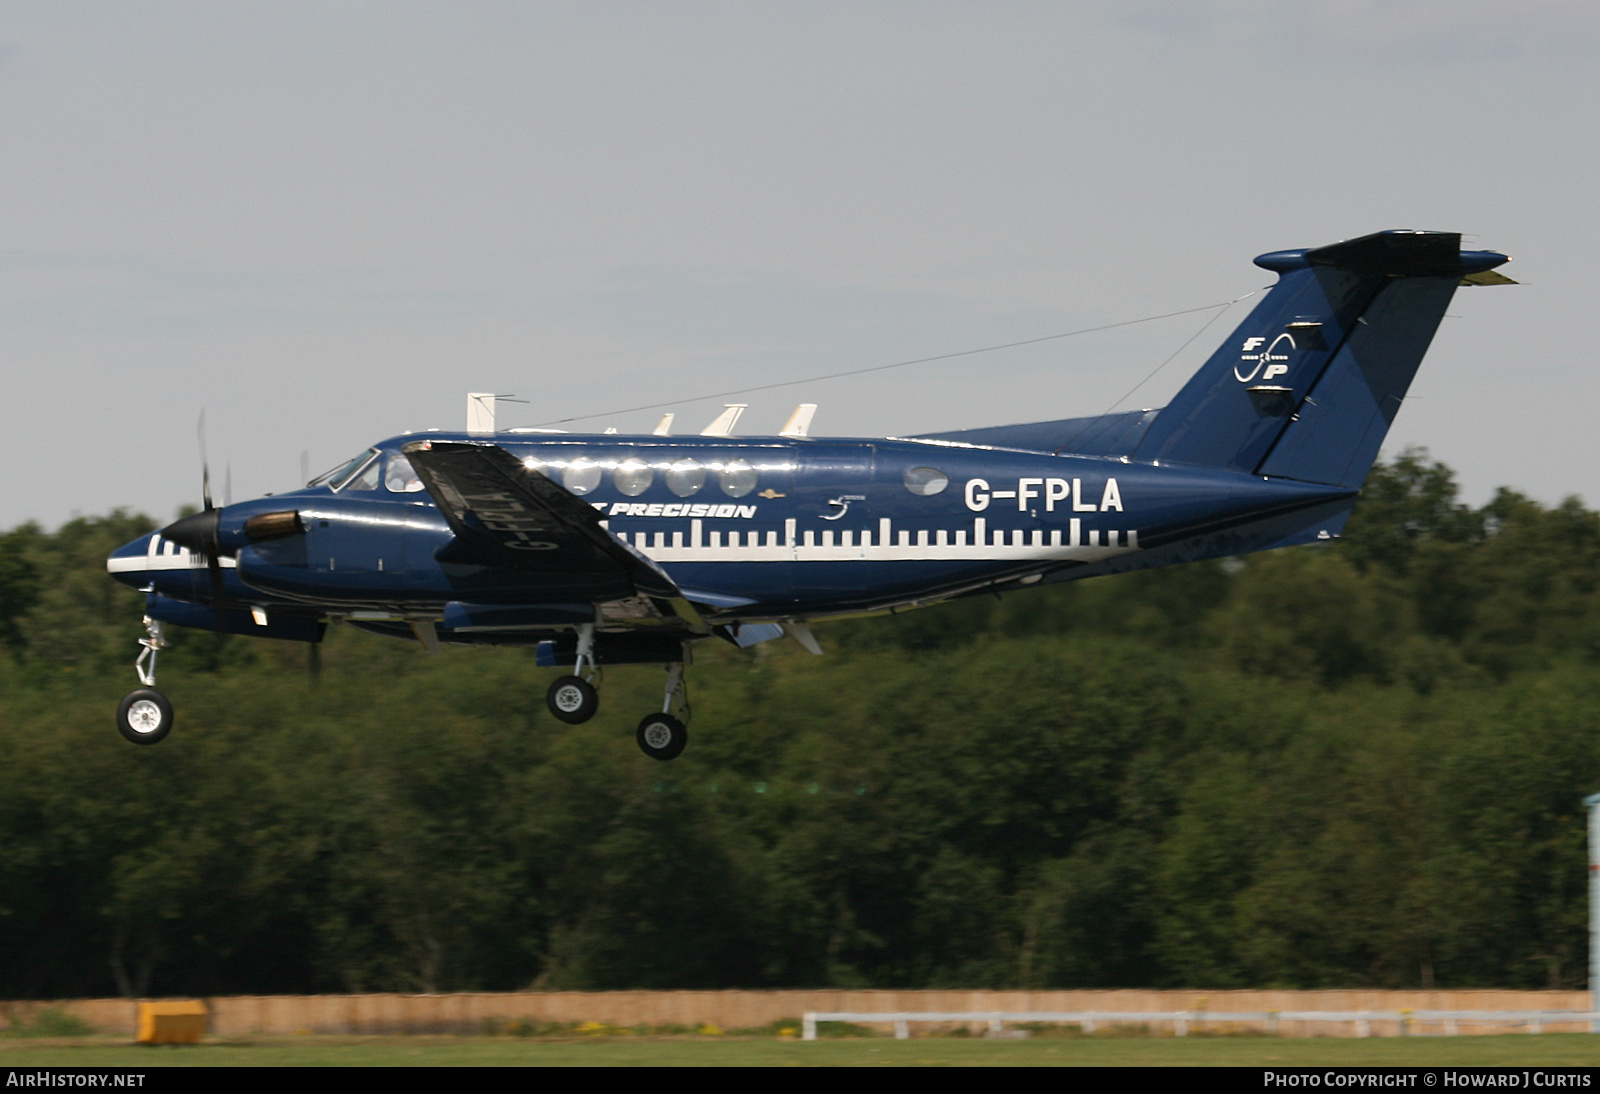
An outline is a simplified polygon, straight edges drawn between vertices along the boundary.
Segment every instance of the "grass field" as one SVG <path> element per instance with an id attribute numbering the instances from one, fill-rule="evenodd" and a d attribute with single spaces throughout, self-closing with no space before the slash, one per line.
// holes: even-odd
<path id="1" fill-rule="evenodd" d="M 263 1037 L 190 1046 L 143 1047 L 103 1037 L 0 1040 L 0 1067 L 39 1066 L 163 1067 L 168 1066 L 1159 1066 L 1187 1067 L 1204 1066 L 1600 1066 L 1600 1036 L 1575 1034 L 1300 1040 L 1246 1036 L 1136 1037 L 1048 1037 L 1018 1041 L 934 1037 L 900 1041 L 887 1038 L 825 1039 L 809 1043 L 774 1038 L 624 1037 L 558 1038 L 456 1037 Z"/>

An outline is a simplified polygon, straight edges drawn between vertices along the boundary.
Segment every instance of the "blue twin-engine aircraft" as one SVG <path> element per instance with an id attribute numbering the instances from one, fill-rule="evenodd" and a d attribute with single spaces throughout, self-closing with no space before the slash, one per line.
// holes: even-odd
<path id="1" fill-rule="evenodd" d="M 1336 538 L 1457 285 L 1511 283 L 1491 270 L 1509 260 L 1495 251 L 1461 251 L 1458 233 L 1387 231 L 1314 249 L 1271 252 L 1254 260 L 1280 279 L 1165 409 L 894 438 L 810 438 L 808 405 L 775 437 L 732 437 L 736 405 L 699 436 L 670 437 L 667 418 L 652 436 L 495 429 L 485 420 L 461 434 L 404 435 L 381 442 L 299 490 L 237 504 L 206 508 L 116 550 L 107 563 L 114 577 L 147 593 L 147 634 L 136 664 L 143 686 L 122 700 L 117 724 L 128 741 L 154 744 L 172 729 L 172 707 L 153 684 L 166 624 L 319 643 L 330 618 L 436 649 L 443 642 L 538 646 L 538 664 L 571 668 L 547 692 L 552 715 L 574 725 L 596 714 L 601 667 L 645 662 L 668 666 L 664 705 L 638 723 L 637 742 L 647 756 L 669 761 L 685 748 L 688 709 L 682 671 L 694 642 L 714 638 L 745 646 L 786 635 L 820 654 L 807 620 L 908 609 L 952 598 Z"/>

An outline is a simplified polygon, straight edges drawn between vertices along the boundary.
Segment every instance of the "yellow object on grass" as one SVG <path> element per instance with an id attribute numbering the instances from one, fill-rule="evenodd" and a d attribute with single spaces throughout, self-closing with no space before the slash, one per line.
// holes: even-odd
<path id="1" fill-rule="evenodd" d="M 204 1003 L 198 999 L 138 1003 L 138 1042 L 144 1044 L 197 1044 L 206 1031 L 208 1012 Z"/>

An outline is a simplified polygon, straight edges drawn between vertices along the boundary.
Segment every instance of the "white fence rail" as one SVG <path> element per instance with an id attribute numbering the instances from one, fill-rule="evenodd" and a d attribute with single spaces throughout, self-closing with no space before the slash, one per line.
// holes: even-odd
<path id="1" fill-rule="evenodd" d="M 1385 1011 L 1307 1011 L 1239 1012 L 1195 1010 L 1170 1012 L 805 1012 L 803 1020 L 803 1040 L 816 1040 L 818 1022 L 894 1024 L 896 1039 L 910 1038 L 910 1023 L 987 1023 L 990 1034 L 1002 1034 L 1007 1023 L 1077 1024 L 1087 1033 L 1094 1033 L 1101 1024 L 1171 1024 L 1175 1037 L 1187 1036 L 1191 1026 L 1252 1024 L 1262 1026 L 1267 1033 L 1277 1034 L 1280 1022 L 1329 1023 L 1354 1023 L 1357 1037 L 1372 1037 L 1373 1022 L 1394 1024 L 1399 1036 L 1421 1035 L 1420 1025 L 1437 1026 L 1444 1035 L 1457 1036 L 1460 1024 L 1525 1027 L 1530 1034 L 1542 1033 L 1546 1025 L 1584 1024 L 1593 1030 L 1600 1021 L 1600 1012 L 1568 1010 L 1516 1011 L 1448 1010 L 1417 1010 Z"/>

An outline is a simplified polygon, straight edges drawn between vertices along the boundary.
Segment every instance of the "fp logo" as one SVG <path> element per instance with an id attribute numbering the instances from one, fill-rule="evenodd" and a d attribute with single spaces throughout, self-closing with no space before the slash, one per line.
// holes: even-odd
<path id="1" fill-rule="evenodd" d="M 1288 356 L 1286 351 L 1297 348 L 1293 338 L 1289 333 L 1282 333 L 1263 349 L 1267 341 L 1266 337 L 1250 337 L 1244 342 L 1241 363 L 1234 368 L 1236 378 L 1242 383 L 1247 383 L 1255 379 L 1259 373 L 1262 380 L 1270 380 L 1288 372 Z M 1246 362 L 1254 364 L 1247 374 L 1242 371 Z"/>

